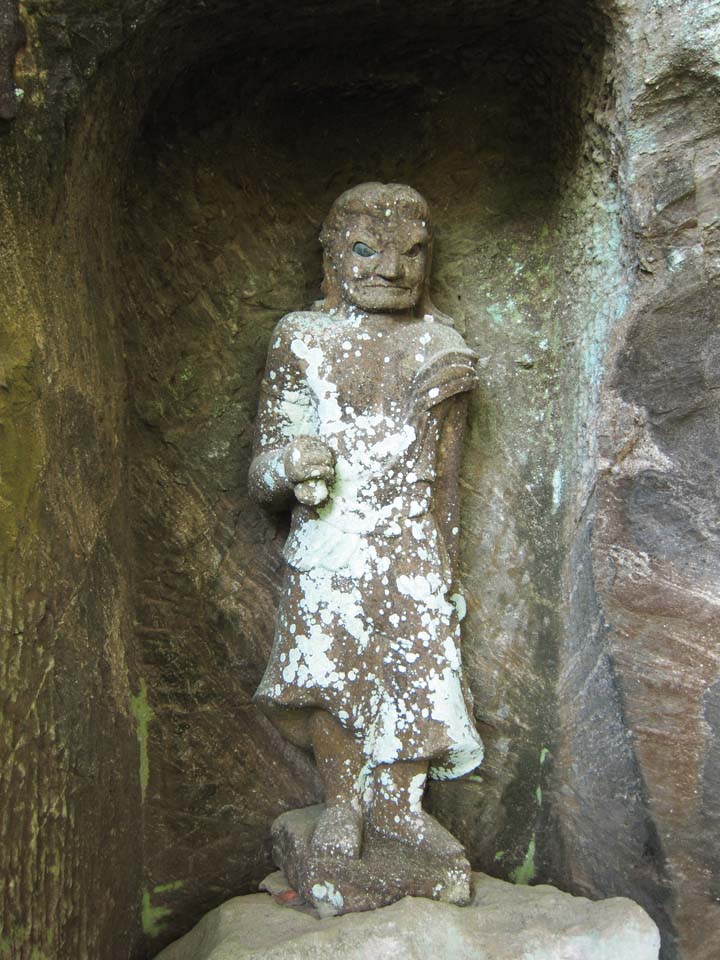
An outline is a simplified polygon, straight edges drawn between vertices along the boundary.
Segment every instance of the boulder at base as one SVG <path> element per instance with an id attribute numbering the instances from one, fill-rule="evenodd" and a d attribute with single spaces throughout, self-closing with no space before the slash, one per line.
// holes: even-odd
<path id="1" fill-rule="evenodd" d="M 445 960 L 641 960 L 658 960 L 660 940 L 657 928 L 641 907 L 628 899 L 617 898 L 596 902 L 566 894 L 550 886 L 517 886 L 480 874 L 473 874 L 474 891 L 472 903 L 465 907 L 410 897 L 375 911 L 322 919 L 277 903 L 268 893 L 234 898 L 206 915 L 189 934 L 163 950 L 156 960 L 336 960 L 339 956 L 346 960 L 425 960 L 429 957 L 441 957 Z"/>

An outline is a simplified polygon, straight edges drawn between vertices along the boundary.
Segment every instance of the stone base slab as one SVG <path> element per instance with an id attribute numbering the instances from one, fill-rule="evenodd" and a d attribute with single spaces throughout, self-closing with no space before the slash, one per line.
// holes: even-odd
<path id="1" fill-rule="evenodd" d="M 317 805 L 284 813 L 272 824 L 273 860 L 284 873 L 291 887 L 322 916 L 369 910 L 388 905 L 406 896 L 421 897 L 461 905 L 469 904 L 471 897 L 471 873 L 468 861 L 463 857 L 442 858 L 403 843 L 377 839 L 365 839 L 361 858 L 350 860 L 317 855 L 312 849 L 311 842 L 316 822 L 325 807 Z"/>
<path id="2" fill-rule="evenodd" d="M 656 925 L 638 905 L 622 897 L 598 902 L 565 894 L 550 886 L 517 886 L 480 874 L 473 874 L 473 903 L 464 907 L 409 897 L 382 909 L 322 919 L 284 906 L 265 893 L 234 898 L 206 915 L 190 933 L 161 952 L 157 960 L 358 960 L 441 960 L 610 960 L 658 960 L 660 940 Z"/>

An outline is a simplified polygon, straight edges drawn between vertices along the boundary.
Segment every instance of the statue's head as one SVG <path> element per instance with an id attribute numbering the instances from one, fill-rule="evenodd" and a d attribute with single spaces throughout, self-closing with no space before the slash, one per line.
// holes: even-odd
<path id="1" fill-rule="evenodd" d="M 374 313 L 418 312 L 426 296 L 431 254 L 431 237 L 428 205 L 422 196 L 410 187 L 403 184 L 370 182 L 355 187 L 343 193 L 334 203 L 324 223 L 320 237 L 324 253 L 324 282 L 325 308 L 336 308 L 343 305 Z"/>

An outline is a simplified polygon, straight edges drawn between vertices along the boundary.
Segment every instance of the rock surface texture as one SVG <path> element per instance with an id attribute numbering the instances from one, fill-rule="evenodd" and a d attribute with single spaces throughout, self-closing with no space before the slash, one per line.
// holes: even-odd
<path id="1" fill-rule="evenodd" d="M 156 960 L 326 960 L 342 957 L 351 960 L 423 960 L 435 956 L 448 960 L 636 960 L 657 960 L 660 940 L 656 926 L 638 905 L 620 898 L 594 903 L 583 898 L 573 897 L 548 886 L 522 888 L 475 873 L 473 902 L 466 908 L 408 898 L 374 912 L 321 920 L 275 903 L 264 894 L 234 898 L 207 915 L 189 934 L 163 951 Z"/>
<path id="2" fill-rule="evenodd" d="M 461 840 L 474 867 L 516 882 L 543 881 L 598 898 L 626 894 L 644 906 L 662 930 L 662 960 L 716 960 L 720 953 L 720 531 L 718 527 L 720 192 L 720 3 L 716 0 L 458 0 L 452 4 L 195 0 L 29 0 L 2 5 L 0 140 L 0 751 L 1 755 L 0 951 L 17 960 L 81 957 L 142 960 L 187 931 L 215 905 L 252 890 L 271 869 L 270 823 L 283 811 L 319 801 L 318 781 L 305 754 L 286 745 L 251 702 L 270 652 L 286 532 L 251 503 L 246 484 L 259 384 L 272 329 L 282 315 L 318 300 L 321 269 L 317 232 L 331 201 L 346 187 L 371 179 L 411 183 L 437 212 L 432 287 L 437 305 L 465 326 L 463 337 L 480 358 L 463 465 L 460 572 L 467 599 L 462 656 L 487 757 L 478 776 L 431 787 L 429 810 Z"/>

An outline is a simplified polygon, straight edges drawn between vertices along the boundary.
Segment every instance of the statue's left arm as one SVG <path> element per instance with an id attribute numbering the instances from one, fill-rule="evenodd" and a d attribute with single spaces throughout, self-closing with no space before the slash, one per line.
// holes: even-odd
<path id="1" fill-rule="evenodd" d="M 462 457 L 463 442 L 466 426 L 469 394 L 466 392 L 456 395 L 444 401 L 445 408 L 441 431 L 436 467 L 436 478 L 433 488 L 433 514 L 449 557 L 453 574 L 455 575 L 458 555 L 460 515 L 459 474 Z"/>

